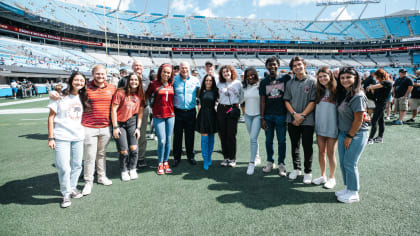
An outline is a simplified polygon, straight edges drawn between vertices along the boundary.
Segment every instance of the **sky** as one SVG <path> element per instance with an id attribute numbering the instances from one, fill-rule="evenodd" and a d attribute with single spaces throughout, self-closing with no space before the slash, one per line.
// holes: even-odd
<path id="1" fill-rule="evenodd" d="M 316 0 L 121 0 L 120 10 L 133 10 L 139 12 L 168 14 L 168 4 L 169 6 L 169 15 L 178 14 L 187 16 L 198 15 L 209 17 L 222 17 L 241 18 L 264 19 L 301 20 L 314 20 L 315 18 L 322 9 L 322 7 L 316 6 Z M 380 17 L 394 13 L 404 9 L 419 10 L 420 6 L 420 0 L 382 0 L 379 4 L 369 4 L 365 12 L 363 13 L 362 18 Z M 357 19 L 362 11 L 364 5 L 349 5 L 340 16 L 339 20 Z M 343 8 L 343 6 L 330 6 L 320 15 L 319 20 L 334 20 L 339 13 Z M 120 0 L 88 0 L 89 4 L 105 5 L 110 7 L 116 9 Z M 86 4 L 87 0 L 61 0 L 66 2 L 70 2 L 82 5 Z"/>

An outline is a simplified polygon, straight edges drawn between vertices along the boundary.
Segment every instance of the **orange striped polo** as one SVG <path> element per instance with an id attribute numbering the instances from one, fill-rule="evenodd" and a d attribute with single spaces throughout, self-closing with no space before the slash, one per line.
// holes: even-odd
<path id="1" fill-rule="evenodd" d="M 116 90 L 116 87 L 113 85 L 105 83 L 104 87 L 100 88 L 95 85 L 93 80 L 87 84 L 87 88 L 86 88 L 88 96 L 89 101 L 92 107 L 92 110 L 88 112 L 87 111 L 83 112 L 82 119 L 82 125 L 86 127 L 93 128 L 103 128 L 107 127 L 111 124 L 110 115 L 112 97 Z"/>

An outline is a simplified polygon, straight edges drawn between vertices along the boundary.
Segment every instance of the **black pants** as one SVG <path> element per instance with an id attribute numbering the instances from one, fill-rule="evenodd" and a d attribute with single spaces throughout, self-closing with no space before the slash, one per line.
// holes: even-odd
<path id="1" fill-rule="evenodd" d="M 226 111 L 232 106 L 227 106 L 219 104 L 217 108 L 217 120 L 219 131 L 219 136 L 221 141 L 222 151 L 224 159 L 236 160 L 236 139 L 238 119 L 232 119 L 227 116 Z"/>
<path id="2" fill-rule="evenodd" d="M 301 170 L 300 153 L 300 143 L 302 138 L 302 144 L 304 152 L 304 173 L 308 174 L 312 172 L 311 166 L 312 168 L 313 150 L 313 142 L 314 126 L 309 126 L 305 125 L 295 126 L 289 122 L 288 127 L 289 136 L 291 141 L 291 149 L 293 161 L 293 165 L 295 170 Z"/>
<path id="3" fill-rule="evenodd" d="M 138 160 L 138 148 L 132 151 L 128 148 L 131 146 L 137 145 L 138 141 L 134 135 L 137 125 L 137 115 L 134 115 L 125 122 L 118 122 L 119 129 L 121 133 L 118 139 L 115 139 L 117 147 L 119 153 L 120 169 L 122 173 L 128 170 L 132 170 L 136 168 Z M 127 154 L 122 154 L 121 151 L 127 151 Z"/>
<path id="4" fill-rule="evenodd" d="M 376 103 L 375 106 L 376 106 L 374 110 L 372 119 L 371 120 L 371 131 L 369 137 L 369 139 L 373 139 L 377 129 L 377 125 L 379 125 L 379 130 L 378 137 L 383 137 L 383 136 L 385 129 L 384 116 L 384 112 L 386 108 L 386 103 Z"/>
<path id="5" fill-rule="evenodd" d="M 174 159 L 180 160 L 182 153 L 182 142 L 184 131 L 185 133 L 185 143 L 187 155 L 187 159 L 194 159 L 194 130 L 196 118 L 196 109 L 186 110 L 182 110 L 175 108 L 175 119 L 174 130 L 173 147 L 173 151 Z"/>

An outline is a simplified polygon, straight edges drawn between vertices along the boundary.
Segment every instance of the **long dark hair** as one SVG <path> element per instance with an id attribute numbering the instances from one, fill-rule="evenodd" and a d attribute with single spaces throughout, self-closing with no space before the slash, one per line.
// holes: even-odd
<path id="1" fill-rule="evenodd" d="M 212 81 L 212 85 L 211 90 L 214 94 L 216 99 L 220 98 L 219 97 L 219 94 L 218 89 L 216 85 L 215 77 L 214 76 L 210 74 L 206 74 L 203 78 L 200 91 L 199 98 L 206 92 L 206 89 L 205 82 L 208 77 L 210 77 Z"/>
<path id="2" fill-rule="evenodd" d="M 245 70 L 244 75 L 245 75 L 244 79 L 242 83 L 243 84 L 243 88 L 247 88 L 248 84 L 247 75 L 249 73 L 255 76 L 255 77 L 258 83 L 260 81 L 257 71 L 254 67 L 249 67 Z"/>
<path id="3" fill-rule="evenodd" d="M 170 67 L 172 71 L 171 73 L 171 77 L 169 78 L 168 82 L 170 85 L 173 81 L 174 75 L 174 68 L 169 64 L 165 63 L 161 65 L 158 69 L 157 75 L 157 79 L 160 83 L 161 82 L 161 78 L 162 78 L 161 74 L 163 70 L 164 67 Z"/>
<path id="4" fill-rule="evenodd" d="M 137 95 L 141 98 L 143 98 L 144 94 L 142 84 L 141 78 L 136 74 L 135 73 L 131 73 L 125 77 L 126 83 L 125 87 L 123 88 L 126 95 L 127 96 L 132 92 L 131 90 L 132 88 L 130 86 L 130 80 L 132 76 L 136 76 L 138 78 L 139 84 L 137 88 Z"/>
<path id="5" fill-rule="evenodd" d="M 319 82 L 319 78 L 318 77 L 320 73 L 327 73 L 330 78 L 329 82 L 328 83 L 329 97 L 328 101 L 334 103 L 336 98 L 336 91 L 337 83 L 332 72 L 329 67 L 323 67 L 319 69 L 316 74 L 317 75 L 317 79 L 316 98 L 316 104 L 318 104 L 322 99 L 325 95 L 326 91 L 327 88 Z"/>
<path id="6" fill-rule="evenodd" d="M 225 83 L 226 81 L 226 80 L 223 76 L 223 70 L 226 69 L 230 70 L 231 74 L 231 79 L 232 81 L 236 79 L 237 78 L 237 74 L 233 66 L 229 65 L 226 65 L 222 66 L 219 70 L 219 82 Z"/>
<path id="7" fill-rule="evenodd" d="M 354 67 L 341 67 L 338 76 L 337 93 L 336 91 L 337 103 L 341 104 L 344 100 L 348 102 L 353 96 L 361 91 L 361 80 L 359 74 L 355 69 Z M 343 74 L 350 74 L 354 76 L 355 78 L 354 84 L 352 85 L 351 90 L 348 94 L 347 90 L 342 86 L 341 81 L 341 75 Z"/>
<path id="8" fill-rule="evenodd" d="M 85 76 L 85 75 L 78 71 L 74 71 L 70 76 L 67 81 L 67 85 L 68 84 L 67 88 L 62 91 L 61 90 L 61 95 L 64 96 L 68 96 L 70 93 L 74 88 L 72 84 L 74 79 L 77 75 L 79 75 L 83 77 L 85 81 L 83 88 L 78 91 L 80 100 L 84 109 L 84 110 L 89 111 L 92 109 L 91 105 L 88 101 L 88 97 L 87 93 L 86 88 L 88 81 Z"/>

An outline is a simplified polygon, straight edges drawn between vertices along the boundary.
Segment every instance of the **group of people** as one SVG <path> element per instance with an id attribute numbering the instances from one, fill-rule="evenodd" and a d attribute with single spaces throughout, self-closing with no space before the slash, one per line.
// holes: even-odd
<path id="1" fill-rule="evenodd" d="M 180 63 L 178 73 L 171 64 L 163 64 L 159 67 L 154 82 L 142 75 L 143 67 L 141 61 L 134 61 L 132 67 L 133 71 L 119 81 L 118 88 L 106 82 L 107 71 L 103 65 L 95 65 L 92 70 L 93 79 L 89 82 L 81 72 L 73 72 L 64 91 L 50 93 L 48 128 L 49 133 L 48 144 L 55 152 L 55 161 L 58 171 L 61 192 L 63 196 L 62 207 L 70 206 L 72 198 L 79 198 L 92 192 L 95 164 L 98 184 L 111 185 L 112 181 L 106 176 L 106 148 L 111 138 L 115 139 L 118 149 L 122 182 L 137 179 L 136 167 L 145 166 L 146 132 L 150 106 L 157 139 L 158 175 L 170 174 L 181 162 L 182 142 L 184 138 L 187 160 L 192 165 L 196 165 L 194 146 L 194 131 L 201 134 L 201 153 L 205 171 L 211 167 L 216 132 L 220 140 L 223 157 L 220 165 L 224 167 L 236 167 L 236 162 L 238 121 L 241 113 L 239 104 L 244 104 L 244 119 L 250 138 L 250 159 L 246 173 L 252 175 L 260 161 L 258 138 L 261 128 L 265 131 L 267 162 L 262 171 L 267 173 L 277 169 L 280 176 L 287 176 L 285 161 L 286 155 L 286 130 L 290 134 L 293 169 L 287 177 L 294 180 L 302 174 L 300 148 L 302 142 L 304 154 L 303 183 L 321 185 L 328 189 L 336 186 L 335 176 L 336 163 L 335 154 L 338 145 L 340 164 L 345 189 L 336 193 L 338 201 L 348 203 L 360 201 L 358 192 L 360 188 L 357 164 L 368 141 L 368 100 L 362 88 L 359 73 L 352 67 L 342 67 L 336 77 L 328 67 L 319 68 L 315 78 L 307 74 L 305 60 L 300 57 L 292 57 L 289 66 L 294 75 L 279 73 L 280 60 L 274 56 L 266 60 L 267 76 L 261 80 L 255 68 L 249 67 L 244 71 L 244 80 L 240 81 L 234 67 L 229 65 L 221 66 L 216 75 L 212 63 L 206 63 L 206 74 L 201 81 L 190 73 L 190 65 L 186 62 Z M 314 131 L 317 138 L 321 176 L 312 180 L 313 138 Z M 381 85 L 368 87 L 384 97 L 388 90 L 388 83 L 382 82 L 384 70 L 374 72 Z M 81 193 L 76 189 L 78 177 L 81 173 L 83 152 L 85 157 L 84 166 L 84 187 Z M 278 169 L 275 164 L 273 141 L 275 132 L 278 140 Z M 172 135 L 173 139 L 172 149 L 174 158 L 173 164 L 169 164 Z M 326 172 L 326 155 L 329 163 L 328 178 Z M 379 138 L 383 131 L 380 124 Z"/>

